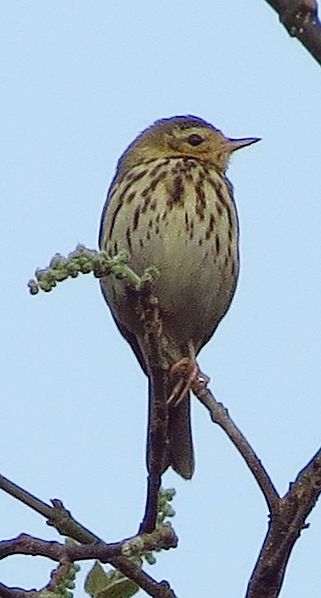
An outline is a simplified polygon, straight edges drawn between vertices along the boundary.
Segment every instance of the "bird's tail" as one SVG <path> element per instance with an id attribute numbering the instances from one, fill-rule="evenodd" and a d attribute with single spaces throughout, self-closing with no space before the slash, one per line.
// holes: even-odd
<path id="1" fill-rule="evenodd" d="M 186 479 L 190 479 L 194 471 L 194 456 L 191 427 L 190 400 L 190 392 L 176 404 L 168 404 L 166 442 L 163 455 L 159 457 L 163 464 L 162 469 L 163 473 L 168 467 L 172 467 L 176 472 Z M 156 421 L 152 421 L 154 394 L 163 390 L 162 384 L 159 380 L 153 385 L 149 380 L 149 438 L 147 451 L 151 451 L 151 430 L 159 423 Z M 166 393 L 162 391 L 163 396 L 170 395 L 170 384 L 166 384 Z M 149 461 L 149 455 L 147 455 L 147 461 Z M 165 379 L 163 381 L 165 386 Z"/>
<path id="2" fill-rule="evenodd" d="M 190 392 L 175 406 L 170 406 L 168 415 L 169 465 L 179 474 L 186 479 L 190 479 L 194 472 L 195 463 L 194 462 L 194 454 L 192 437 L 191 424 L 190 403 L 191 405 Z"/>

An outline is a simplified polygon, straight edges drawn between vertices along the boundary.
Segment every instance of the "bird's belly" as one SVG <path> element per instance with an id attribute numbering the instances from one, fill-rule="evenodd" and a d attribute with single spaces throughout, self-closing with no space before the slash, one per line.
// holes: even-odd
<path id="1" fill-rule="evenodd" d="M 215 246 L 215 238 L 204 241 L 202 245 L 198 244 L 202 234 L 201 228 L 196 229 L 193 239 L 186 238 L 185 231 L 176 224 L 173 216 L 173 220 L 160 236 L 154 240 L 155 245 L 149 258 L 156 255 L 158 259 L 154 262 L 161 274 L 155 283 L 154 293 L 158 297 L 165 331 L 174 340 L 181 343 L 192 341 L 196 350 L 209 338 L 229 306 L 235 287 L 235 276 L 232 276 L 232 255 L 226 263 L 227 247 L 221 247 L 218 255 Z"/>
<path id="2" fill-rule="evenodd" d="M 158 297 L 164 333 L 174 342 L 182 346 L 191 341 L 197 353 L 210 337 L 228 308 L 234 293 L 238 271 L 237 226 L 236 219 L 231 233 L 231 218 L 226 214 L 215 213 L 215 225 L 211 219 L 211 212 L 202 218 L 195 213 L 195 203 L 191 201 L 182 208 L 174 206 L 171 210 L 164 204 L 162 209 L 160 201 L 153 218 L 141 213 L 136 235 L 134 230 L 129 236 L 117 229 L 117 222 L 113 231 L 113 237 L 123 240 L 117 249 L 127 249 L 131 256 L 129 265 L 140 276 L 148 266 L 157 266 L 159 275 L 153 286 L 153 293 Z M 129 330 L 136 334 L 140 334 L 141 323 L 137 314 L 131 307 L 126 289 L 126 283 L 110 276 L 103 283 L 108 301 L 115 317 Z M 109 250 L 113 249 L 111 240 Z"/>

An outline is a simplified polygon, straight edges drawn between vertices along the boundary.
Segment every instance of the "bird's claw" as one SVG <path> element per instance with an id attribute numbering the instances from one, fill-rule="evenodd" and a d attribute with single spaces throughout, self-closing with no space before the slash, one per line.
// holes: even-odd
<path id="1" fill-rule="evenodd" d="M 200 370 L 198 365 L 195 360 L 187 357 L 185 357 L 178 361 L 171 367 L 170 376 L 175 378 L 179 377 L 178 381 L 175 385 L 168 399 L 168 405 L 177 406 L 180 402 L 184 400 L 189 391 L 201 385 L 203 387 L 207 385 L 210 379 Z"/>

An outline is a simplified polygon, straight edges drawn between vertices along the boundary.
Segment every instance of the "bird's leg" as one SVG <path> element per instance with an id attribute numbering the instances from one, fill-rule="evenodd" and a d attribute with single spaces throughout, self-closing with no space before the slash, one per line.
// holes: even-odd
<path id="1" fill-rule="evenodd" d="M 175 385 L 168 399 L 168 404 L 175 406 L 181 402 L 192 388 L 194 384 L 201 384 L 206 386 L 210 379 L 203 373 L 201 371 L 195 359 L 190 357 L 185 357 L 176 362 L 171 368 L 170 372 L 170 376 L 175 376 L 175 378 L 179 376 L 179 380 Z"/>

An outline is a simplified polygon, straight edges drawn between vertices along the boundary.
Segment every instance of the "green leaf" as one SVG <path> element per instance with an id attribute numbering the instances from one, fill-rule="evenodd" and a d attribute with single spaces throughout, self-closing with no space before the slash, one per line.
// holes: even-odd
<path id="1" fill-rule="evenodd" d="M 101 563 L 96 562 L 91 570 L 88 574 L 85 583 L 85 591 L 93 598 L 129 598 L 139 591 L 139 586 L 124 576 L 119 572 L 112 570 L 106 572 L 100 564 Z"/>

